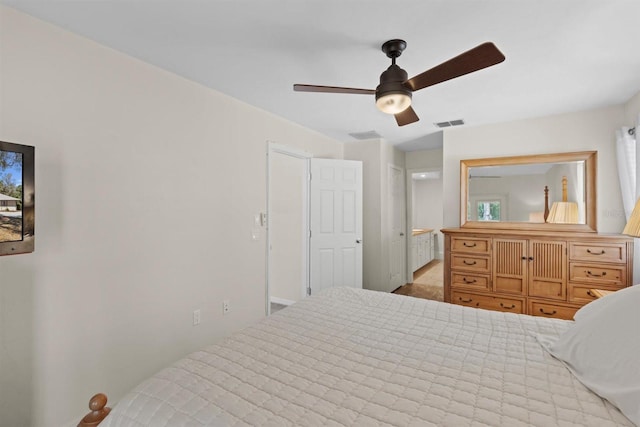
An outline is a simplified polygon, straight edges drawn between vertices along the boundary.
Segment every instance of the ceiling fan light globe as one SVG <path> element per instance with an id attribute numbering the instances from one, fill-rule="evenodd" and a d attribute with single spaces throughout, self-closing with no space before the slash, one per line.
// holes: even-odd
<path id="1" fill-rule="evenodd" d="M 379 110 L 387 114 L 391 114 L 395 115 L 405 110 L 411 106 L 411 97 L 405 93 L 388 93 L 376 99 L 376 105 Z"/>

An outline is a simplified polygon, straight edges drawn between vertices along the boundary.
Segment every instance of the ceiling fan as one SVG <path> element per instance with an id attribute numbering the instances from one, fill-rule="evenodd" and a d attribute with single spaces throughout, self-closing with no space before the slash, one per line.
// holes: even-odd
<path id="1" fill-rule="evenodd" d="M 406 71 L 396 65 L 396 60 L 406 48 L 406 41 L 398 39 L 386 41 L 382 46 L 382 51 L 393 61 L 390 67 L 380 75 L 380 83 L 375 90 L 341 87 L 300 84 L 294 84 L 294 91 L 375 95 L 377 108 L 386 113 L 394 115 L 399 126 L 403 126 L 420 120 L 411 106 L 412 92 L 495 65 L 505 60 L 505 56 L 490 42 L 484 43 L 449 60 L 409 79 Z"/>

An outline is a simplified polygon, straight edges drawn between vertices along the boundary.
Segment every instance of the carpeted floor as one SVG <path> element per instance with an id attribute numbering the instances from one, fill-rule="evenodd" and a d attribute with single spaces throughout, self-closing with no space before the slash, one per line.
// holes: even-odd
<path id="1" fill-rule="evenodd" d="M 440 260 L 434 260 L 414 273 L 413 283 L 402 286 L 394 291 L 394 293 L 404 295 L 440 301 L 444 300 L 443 279 L 443 262 Z"/>

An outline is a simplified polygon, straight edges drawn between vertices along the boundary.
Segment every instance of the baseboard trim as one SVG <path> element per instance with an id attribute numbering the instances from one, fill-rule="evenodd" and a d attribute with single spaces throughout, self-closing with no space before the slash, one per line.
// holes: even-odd
<path id="1" fill-rule="evenodd" d="M 275 297 L 270 297 L 270 302 L 273 303 L 289 306 L 295 303 L 296 302 L 291 300 Z"/>

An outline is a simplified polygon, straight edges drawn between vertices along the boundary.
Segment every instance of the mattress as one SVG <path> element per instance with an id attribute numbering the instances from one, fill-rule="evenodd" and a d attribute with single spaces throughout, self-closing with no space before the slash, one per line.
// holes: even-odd
<path id="1" fill-rule="evenodd" d="M 101 426 L 426 426 L 633 426 L 616 408 L 587 389 L 562 364 L 547 353 L 536 340 L 536 335 L 557 336 L 572 323 L 567 321 L 481 310 L 393 294 L 348 288 L 334 288 L 299 302 L 232 336 L 184 358 L 145 381 L 118 402 Z"/>

